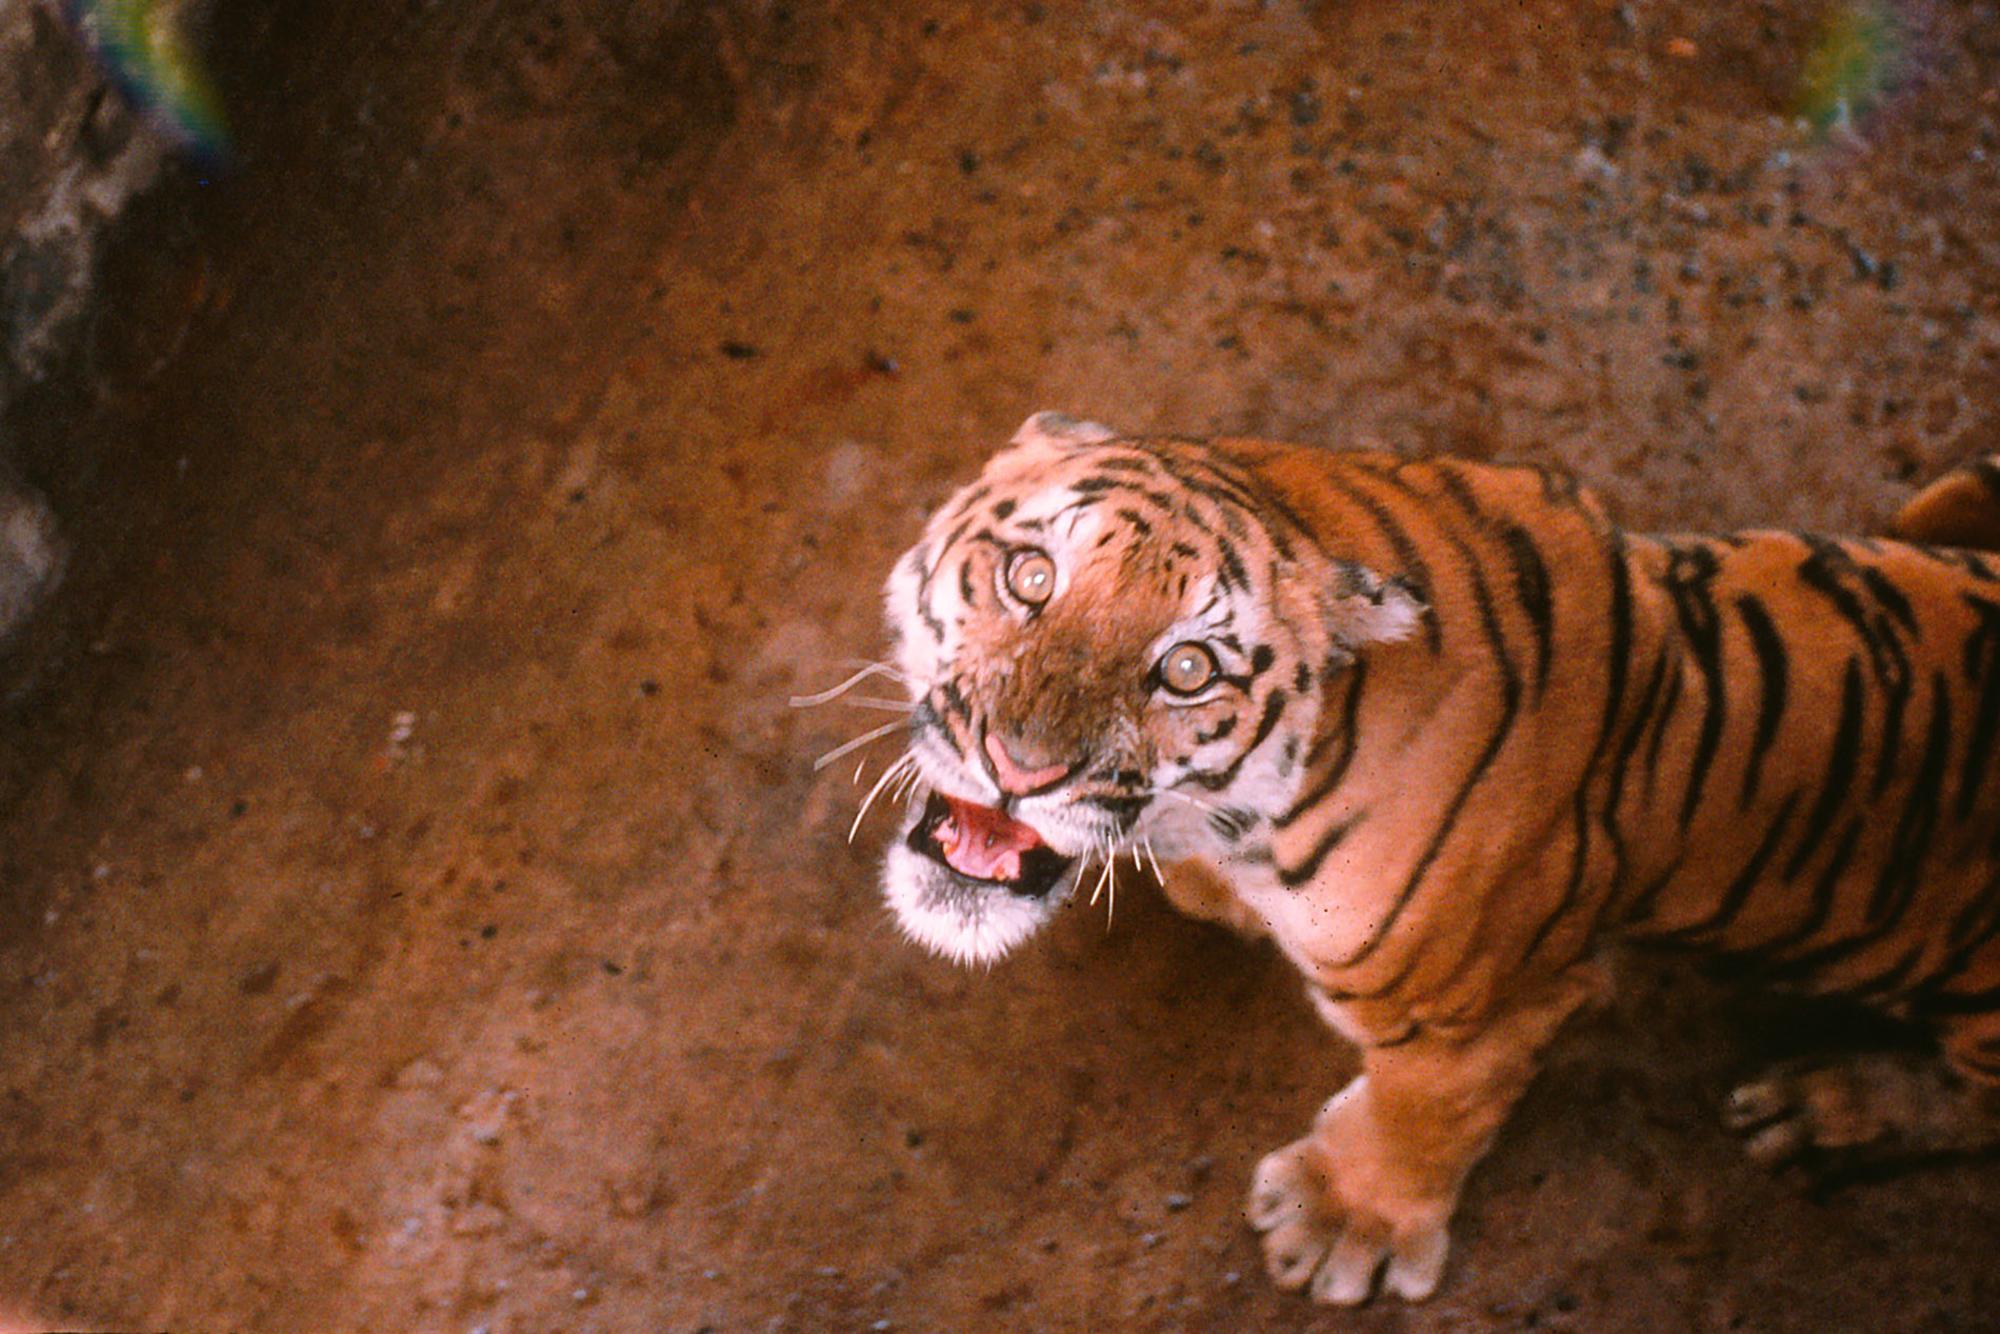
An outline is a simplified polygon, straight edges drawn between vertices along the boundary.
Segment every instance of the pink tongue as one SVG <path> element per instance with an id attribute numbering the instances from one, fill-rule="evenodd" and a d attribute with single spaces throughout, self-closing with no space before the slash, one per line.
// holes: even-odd
<path id="1" fill-rule="evenodd" d="M 934 832 L 948 864 L 967 877 L 986 880 L 1013 881 L 1021 876 L 1021 855 L 1042 843 L 1034 830 L 994 809 L 946 797 L 951 814 Z"/>

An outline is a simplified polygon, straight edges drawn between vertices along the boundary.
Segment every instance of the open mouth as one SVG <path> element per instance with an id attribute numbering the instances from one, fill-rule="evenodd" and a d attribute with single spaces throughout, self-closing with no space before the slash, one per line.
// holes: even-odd
<path id="1" fill-rule="evenodd" d="M 994 808 L 978 805 L 933 792 L 907 839 L 910 849 L 943 865 L 965 880 L 988 884 L 1024 898 L 1043 899 L 1075 861 L 1050 849 L 1032 828 Z"/>

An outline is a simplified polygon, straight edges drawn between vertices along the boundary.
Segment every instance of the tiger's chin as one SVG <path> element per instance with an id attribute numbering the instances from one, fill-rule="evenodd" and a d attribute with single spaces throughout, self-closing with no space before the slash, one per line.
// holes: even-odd
<path id="1" fill-rule="evenodd" d="M 883 893 L 905 936 L 929 950 L 964 965 L 996 962 L 1046 924 L 1071 894 L 1069 874 L 1078 859 L 1055 852 L 1028 831 L 988 808 L 952 801 L 935 793 L 910 816 L 899 839 L 889 847 L 883 874 Z M 1033 842 L 994 853 L 994 842 L 978 829 L 965 827 L 979 813 L 1014 826 Z"/>

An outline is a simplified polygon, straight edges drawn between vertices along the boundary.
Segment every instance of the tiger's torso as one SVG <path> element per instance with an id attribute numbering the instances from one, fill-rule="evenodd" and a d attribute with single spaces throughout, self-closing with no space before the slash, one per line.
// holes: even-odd
<path id="1" fill-rule="evenodd" d="M 1043 925 L 1066 899 L 1146 854 L 1177 904 L 1272 938 L 1302 972 L 1323 1015 L 1361 1048 L 1362 1073 L 1324 1105 L 1307 1135 L 1262 1160 L 1246 1207 L 1275 1280 L 1336 1304 L 1363 1300 L 1377 1286 L 1418 1299 L 1439 1282 L 1456 1196 L 1563 1021 L 1605 988 L 1600 946 L 1621 936 L 1699 950 L 1809 992 L 1845 994 L 1930 1026 L 1951 1065 L 1920 1069 L 1887 1056 L 1828 1071 L 1782 1071 L 1738 1091 L 1725 1115 L 1760 1158 L 1819 1148 L 1960 1149 L 2000 1141 L 2000 558 L 1926 539 L 2000 546 L 2000 468 L 1983 462 L 1930 488 L 1902 514 L 1899 541 L 1760 531 L 1704 536 L 1625 533 L 1590 494 L 1546 470 L 1235 440 L 1130 439 L 1095 424 L 1040 414 L 935 516 L 888 582 L 888 616 L 911 706 L 910 749 L 879 781 L 916 792 L 884 868 L 884 892 L 910 937 L 962 960 L 995 960 Z"/>

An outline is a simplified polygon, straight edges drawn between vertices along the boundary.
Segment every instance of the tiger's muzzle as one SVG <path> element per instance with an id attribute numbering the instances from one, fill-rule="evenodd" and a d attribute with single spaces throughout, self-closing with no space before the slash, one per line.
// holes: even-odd
<path id="1" fill-rule="evenodd" d="M 1035 829 L 998 809 L 932 791 L 922 806 L 914 809 L 901 838 L 890 846 L 884 873 L 884 893 L 906 935 L 927 948 L 963 963 L 995 961 L 1041 927 L 1067 899 L 1072 889 L 1064 882 L 1078 860 L 1049 846 Z"/>

